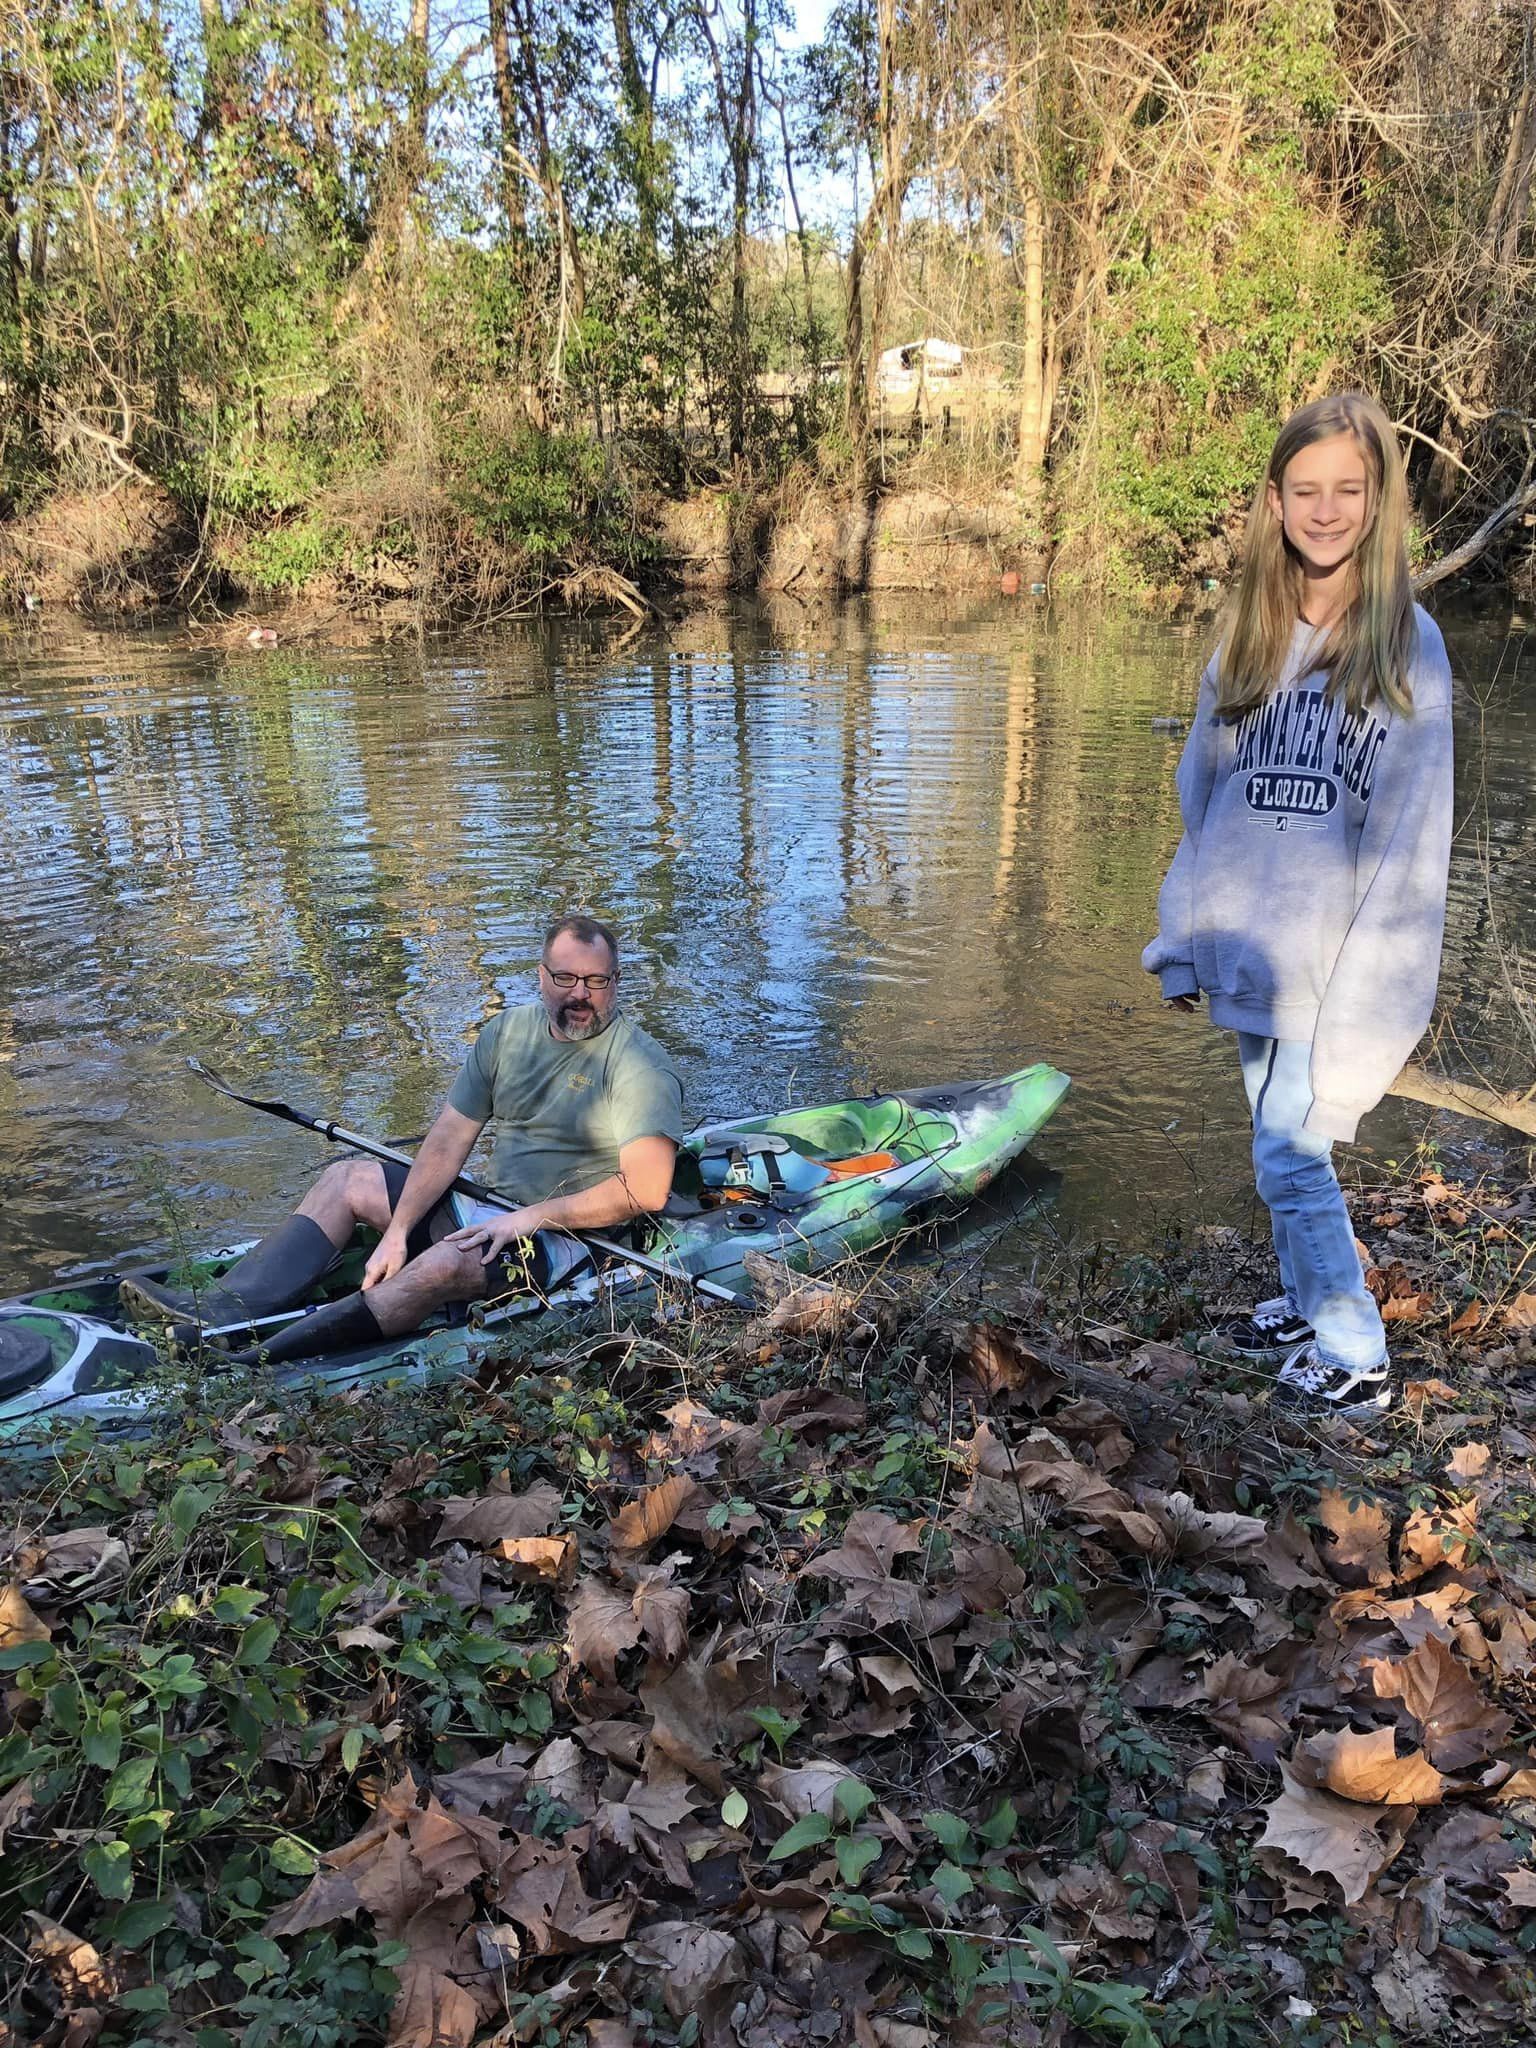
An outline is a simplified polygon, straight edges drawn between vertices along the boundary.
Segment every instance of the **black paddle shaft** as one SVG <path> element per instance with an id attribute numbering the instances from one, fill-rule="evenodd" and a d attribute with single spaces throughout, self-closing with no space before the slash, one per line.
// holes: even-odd
<path id="1" fill-rule="evenodd" d="M 411 1154 L 350 1130 L 330 1120 L 315 1117 L 277 1100 L 257 1098 L 240 1093 L 202 1060 L 193 1055 L 187 1062 L 192 1072 L 213 1089 L 238 1103 L 314 1132 L 329 1140 L 378 1159 L 411 1168 Z M 748 1296 L 585 1229 L 566 1232 L 590 1247 L 658 1277 L 688 1286 L 706 1298 L 751 1311 L 757 1306 Z M 450 1187 L 484 1203 L 508 1211 L 521 1206 L 499 1192 L 467 1176 L 458 1175 Z"/>

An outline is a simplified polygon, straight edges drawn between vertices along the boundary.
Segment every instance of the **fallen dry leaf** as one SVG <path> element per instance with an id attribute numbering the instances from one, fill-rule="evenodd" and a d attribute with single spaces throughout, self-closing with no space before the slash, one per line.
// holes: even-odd
<path id="1" fill-rule="evenodd" d="M 1390 2022 L 1410 2035 L 1424 2039 L 1439 2038 L 1452 2013 L 1452 1988 L 1436 1960 L 1410 1951 L 1389 1956 L 1372 1974 L 1371 1983 Z"/>
<path id="2" fill-rule="evenodd" d="M 443 1503 L 441 1517 L 433 1542 L 438 1545 L 457 1540 L 486 1548 L 506 1540 L 547 1535 L 555 1526 L 560 1514 L 561 1496 L 553 1486 L 542 1482 L 521 1495 L 493 1492 L 481 1497 L 452 1497 Z"/>
<path id="3" fill-rule="evenodd" d="M 772 1335 L 813 1336 L 834 1340 L 842 1336 L 859 1341 L 875 1336 L 874 1325 L 868 1320 L 860 1297 L 844 1288 L 814 1281 L 799 1286 L 772 1305 L 761 1326 Z"/>
<path id="4" fill-rule="evenodd" d="M 994 1398 L 1005 1394 L 1030 1392 L 1042 1401 L 1065 1384 L 1021 1338 L 1001 1325 L 984 1323 L 968 1327 L 962 1339 L 965 1360 L 981 1387 Z"/>
<path id="5" fill-rule="evenodd" d="M 389 2048 L 469 2048 L 483 2024 L 502 2007 L 493 1975 L 485 1966 L 477 1940 L 467 1924 L 475 1907 L 469 1894 L 439 1898 L 410 1917 L 396 1935 L 410 1950 L 406 1960 L 394 1967 L 399 1987 L 391 2012 L 386 2039 Z"/>
<path id="6" fill-rule="evenodd" d="M 124 1982 L 120 1966 L 107 1960 L 96 1947 L 40 1912 L 28 1910 L 24 1916 L 34 1929 L 29 1945 L 31 1954 L 44 1965 L 65 2001 L 73 2005 L 111 2005 Z"/>
<path id="7" fill-rule="evenodd" d="M 1280 1707 L 1286 1691 L 1286 1680 L 1263 1669 L 1244 1666 L 1234 1655 L 1224 1655 L 1205 1675 L 1204 1692 L 1209 1704 L 1204 1715 L 1216 1727 L 1232 1737 L 1257 1763 L 1272 1764 L 1291 1733 Z"/>
<path id="8" fill-rule="evenodd" d="M 1506 1836 L 1503 1823 L 1494 1815 L 1473 1812 L 1464 1807 L 1447 1815 L 1420 1849 L 1421 1868 L 1427 1876 L 1443 1875 L 1462 1889 L 1472 1885 L 1496 1890 L 1504 1872 L 1521 1862 L 1522 1848 Z"/>
<path id="9" fill-rule="evenodd" d="M 505 1538 L 491 1545 L 490 1554 L 500 1559 L 510 1567 L 510 1575 L 516 1583 L 565 1585 L 574 1581 L 579 1561 L 578 1547 L 574 1535 L 566 1533 L 556 1536 L 522 1536 Z"/>
<path id="10" fill-rule="evenodd" d="M 1404 1405 L 1415 1419 L 1420 1419 L 1433 1407 L 1442 1403 L 1453 1403 L 1459 1399 L 1456 1389 L 1437 1377 L 1407 1381 L 1404 1388 Z"/>
<path id="11" fill-rule="evenodd" d="M 817 1386 L 788 1388 L 759 1402 L 757 1417 L 758 1425 L 788 1431 L 796 1435 L 824 1435 L 832 1431 L 848 1432 L 862 1427 L 867 1417 L 867 1403 L 852 1396 Z"/>
<path id="12" fill-rule="evenodd" d="M 1502 1322 L 1505 1327 L 1517 1331 L 1536 1330 L 1536 1291 L 1527 1290 L 1519 1293 L 1502 1308 Z"/>
<path id="13" fill-rule="evenodd" d="M 1469 1608 L 1474 1593 L 1456 1581 L 1429 1589 L 1420 1589 L 1398 1599 L 1365 1588 L 1341 1594 L 1332 1604 L 1330 1614 L 1340 1624 L 1367 1617 L 1389 1621 L 1404 1641 L 1414 1648 L 1433 1634 L 1450 1641 L 1455 1632 L 1455 1617 Z"/>
<path id="14" fill-rule="evenodd" d="M 0 1795 L 0 1856 L 4 1853 L 5 1837 L 8 1829 L 19 1826 L 35 1810 L 35 1802 L 32 1777 L 28 1776 L 19 1780 Z"/>
<path id="15" fill-rule="evenodd" d="M 1489 1445 L 1481 1442 L 1466 1442 L 1457 1446 L 1445 1462 L 1444 1470 L 1454 1484 L 1465 1489 L 1486 1473 L 1491 1461 L 1492 1453 Z"/>
<path id="16" fill-rule="evenodd" d="M 633 1594 L 633 1610 L 640 1625 L 643 1641 L 654 1656 L 666 1663 L 676 1662 L 687 1651 L 690 1599 L 687 1589 L 672 1583 L 665 1568 L 643 1567 Z"/>
<path id="17" fill-rule="evenodd" d="M 1325 1533 L 1318 1550 L 1326 1570 L 1340 1583 L 1349 1586 L 1385 1586 L 1394 1579 L 1388 1551 L 1390 1520 L 1379 1503 L 1332 1488 L 1323 1488 L 1318 1496 L 1317 1515 Z"/>
<path id="18" fill-rule="evenodd" d="M 913 1528 L 878 1510 L 862 1509 L 851 1515 L 841 1544 L 812 1558 L 802 1569 L 804 1574 L 847 1582 L 851 1585 L 881 1584 L 890 1579 L 895 1558 L 921 1549 L 920 1539 Z"/>
<path id="19" fill-rule="evenodd" d="M 547 1744 L 530 1766 L 528 1775 L 529 1789 L 538 1788 L 546 1799 L 560 1803 L 575 1813 L 590 1817 L 596 1802 L 586 1784 L 584 1752 L 576 1741 L 569 1737 L 559 1737 Z"/>
<path id="20" fill-rule="evenodd" d="M 639 1644 L 641 1632 L 631 1593 L 594 1578 L 584 1580 L 568 1617 L 567 1645 L 572 1659 L 605 1683 L 615 1683 L 617 1658 Z"/>
<path id="21" fill-rule="evenodd" d="M 506 1818 L 525 1802 L 528 1777 L 526 1746 L 521 1749 L 507 1742 L 495 1756 L 482 1757 L 452 1772 L 434 1776 L 435 1793 L 455 1812 L 488 1813 L 497 1818 Z"/>
<path id="22" fill-rule="evenodd" d="M 924 1689 L 921 1681 L 907 1660 L 894 1654 L 859 1657 L 858 1668 L 864 1677 L 868 1694 L 888 1705 L 904 1705 L 923 1696 Z"/>
<path id="23" fill-rule="evenodd" d="M 832 1580 L 846 1586 L 845 1617 L 857 1610 L 876 1628 L 897 1626 L 913 1628 L 925 1634 L 935 1633 L 951 1624 L 965 1608 L 964 1598 L 954 1587 L 931 1590 L 912 1582 L 895 1578 L 892 1568 L 897 1557 L 922 1549 L 915 1529 L 878 1510 L 859 1510 L 849 1519 L 842 1544 L 807 1561 L 798 1575 Z"/>
<path id="24" fill-rule="evenodd" d="M 396 1639 L 368 1624 L 364 1624 L 339 1631 L 335 1638 L 338 1648 L 345 1650 L 352 1649 L 370 1649 L 380 1651 L 398 1650 L 399 1645 Z"/>
<path id="25" fill-rule="evenodd" d="M 1434 1314 L 1438 1307 L 1432 1295 L 1423 1293 L 1402 1296 L 1390 1295 L 1380 1303 L 1380 1312 L 1383 1323 L 1417 1321 Z"/>
<path id="26" fill-rule="evenodd" d="M 1444 1564 L 1461 1565 L 1466 1559 L 1468 1539 L 1475 1533 L 1478 1509 L 1475 1499 L 1450 1508 L 1416 1509 L 1409 1517 L 1399 1542 L 1399 1575 L 1406 1579 L 1420 1577 Z"/>
<path id="27" fill-rule="evenodd" d="M 14 1583 L 0 1590 L 0 1647 L 12 1647 L 22 1643 L 51 1641 L 53 1631 L 33 1610 Z"/>
<path id="28" fill-rule="evenodd" d="M 590 1900 L 582 1883 L 576 1850 L 567 1844 L 548 1843 L 525 1836 L 512 1856 L 499 1866 L 497 1900 L 502 1911 L 528 1932 L 538 1953 L 575 1952 L 586 1946 L 621 1941 L 627 1933 L 638 1903 L 633 1896 L 606 1903 Z"/>
<path id="29" fill-rule="evenodd" d="M 1264 1543 L 1244 1560 L 1245 1564 L 1258 1566 L 1269 1580 L 1282 1591 L 1321 1589 L 1333 1583 L 1324 1572 L 1318 1550 L 1311 1537 L 1292 1511 L 1288 1511 L 1269 1526 Z"/>
<path id="30" fill-rule="evenodd" d="M 1199 1509 L 1189 1494 L 1178 1492 L 1162 1495 L 1143 1489 L 1137 1496 L 1138 1506 L 1155 1520 L 1164 1531 L 1172 1556 L 1182 1559 L 1231 1559 L 1255 1550 L 1264 1543 L 1269 1531 L 1263 1519 L 1236 1512 L 1209 1512 Z"/>
<path id="31" fill-rule="evenodd" d="M 1281 1769 L 1284 1790 L 1266 1809 L 1266 1828 L 1258 1846 L 1276 1849 L 1315 1876 L 1330 1878 L 1339 1885 L 1346 1905 L 1358 1903 L 1402 1847 L 1413 1811 L 1387 1809 L 1377 1812 L 1329 1793 L 1304 1786 L 1283 1763 Z"/>
<path id="32" fill-rule="evenodd" d="M 1454 1771 L 1486 1758 L 1506 1740 L 1514 1725 L 1511 1716 L 1486 1703 L 1461 1662 L 1442 1639 L 1430 1636 L 1403 1660 L 1367 1660 L 1364 1667 L 1379 1699 L 1400 1699 L 1408 1713 L 1419 1723 L 1428 1759 L 1440 1769 Z"/>
<path id="33" fill-rule="evenodd" d="M 131 1562 L 128 1545 L 100 1526 L 88 1526 L 52 1534 L 25 1544 L 18 1555 L 21 1590 L 30 1602 L 47 1606 L 61 1605 L 100 1595 L 127 1576 Z"/>
<path id="34" fill-rule="evenodd" d="M 1485 1304 L 1474 1301 L 1461 1310 L 1446 1328 L 1449 1336 L 1460 1336 L 1472 1333 L 1480 1328 L 1488 1312 Z"/>
<path id="35" fill-rule="evenodd" d="M 656 1973 L 667 2009 L 677 2019 L 697 2012 L 710 1993 L 743 1979 L 746 1973 L 736 1940 L 722 1929 L 704 1926 L 692 1921 L 676 1920 L 654 1923 L 627 1945 L 627 1952 L 646 1969 Z"/>
<path id="36" fill-rule="evenodd" d="M 834 1797 L 838 1786 L 852 1774 L 846 1765 L 812 1757 L 805 1764 L 792 1768 L 771 1764 L 764 1766 L 758 1777 L 758 1787 L 796 1820 L 813 1811 L 832 1816 L 835 1811 Z"/>
<path id="37" fill-rule="evenodd" d="M 614 1555 L 621 1558 L 636 1558 L 667 1533 L 678 1516 L 700 1492 L 697 1482 L 683 1475 L 674 1475 L 648 1490 L 637 1500 L 627 1504 L 609 1526 L 610 1547 Z"/>
<path id="38" fill-rule="evenodd" d="M 1350 1729 L 1315 1734 L 1298 1745 L 1292 1764 L 1298 1777 L 1312 1786 L 1319 1785 L 1352 1801 L 1381 1805 L 1438 1804 L 1444 1796 L 1444 1778 L 1419 1751 L 1399 1758 L 1393 1728 L 1385 1727 L 1362 1734 Z"/>
<path id="39" fill-rule="evenodd" d="M 720 1798 L 725 1792 L 718 1756 L 721 1751 L 760 1731 L 745 1709 L 751 1704 L 768 1704 L 771 1686 L 758 1662 L 737 1659 L 724 1649 L 713 1660 L 707 1654 L 687 1657 L 661 1679 L 643 1683 L 638 1696 L 651 1719 L 649 1738 L 652 1747 L 671 1763 L 701 1781 Z"/>
<path id="40" fill-rule="evenodd" d="M 997 1528 L 1026 1525 L 1032 1509 L 1029 1496 L 1038 1492 L 1058 1501 L 1069 1511 L 1146 1555 L 1167 1555 L 1170 1539 L 1168 1530 L 1099 1472 L 1075 1459 L 1065 1443 L 1048 1429 L 1032 1429 L 1021 1445 L 1005 1443 L 985 1423 L 975 1434 L 969 1452 L 974 1477 L 964 1505 L 972 1519 Z"/>

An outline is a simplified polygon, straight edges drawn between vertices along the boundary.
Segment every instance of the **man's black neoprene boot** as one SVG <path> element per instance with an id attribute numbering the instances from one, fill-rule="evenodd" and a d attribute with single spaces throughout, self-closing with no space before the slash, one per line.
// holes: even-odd
<path id="1" fill-rule="evenodd" d="M 297 1317 L 266 1337 L 254 1332 L 258 1341 L 230 1356 L 230 1366 L 251 1367 L 262 1365 L 279 1366 L 359 1348 L 380 1342 L 385 1336 L 365 1295 L 359 1291 Z"/>
<path id="2" fill-rule="evenodd" d="M 164 1322 L 196 1326 L 209 1330 L 244 1326 L 299 1304 L 338 1257 L 337 1247 L 312 1219 L 295 1214 L 243 1256 L 220 1280 L 198 1291 L 173 1288 L 132 1275 L 122 1282 L 120 1293 L 125 1309 Z"/>

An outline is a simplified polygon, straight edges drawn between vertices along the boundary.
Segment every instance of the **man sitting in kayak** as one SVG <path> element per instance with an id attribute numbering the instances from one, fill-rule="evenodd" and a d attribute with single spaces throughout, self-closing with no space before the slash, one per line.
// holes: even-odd
<path id="1" fill-rule="evenodd" d="M 124 1306 L 165 1320 L 215 1330 L 261 1322 L 303 1302 L 362 1224 L 382 1233 L 364 1271 L 362 1290 L 288 1324 L 259 1344 L 259 1355 L 273 1364 L 358 1347 L 415 1330 L 437 1307 L 511 1292 L 520 1263 L 506 1261 L 508 1249 L 543 1227 L 608 1230 L 660 1209 L 669 1195 L 682 1121 L 681 1085 L 665 1051 L 618 1008 L 619 948 L 613 930 L 593 918 L 572 914 L 558 919 L 545 935 L 538 972 L 538 1001 L 503 1011 L 485 1024 L 410 1168 L 356 1157 L 329 1166 L 286 1222 L 244 1256 L 215 1286 L 197 1295 L 137 1279 L 123 1282 Z M 523 1204 L 504 1213 L 479 1204 L 468 1223 L 449 1193 L 488 1120 L 499 1126 L 489 1180 Z"/>

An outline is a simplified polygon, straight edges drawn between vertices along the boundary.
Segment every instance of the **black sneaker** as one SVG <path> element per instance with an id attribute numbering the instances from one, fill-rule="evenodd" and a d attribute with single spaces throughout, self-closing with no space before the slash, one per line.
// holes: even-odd
<path id="1" fill-rule="evenodd" d="M 1287 1404 L 1343 1415 L 1375 1415 L 1390 1408 L 1392 1397 L 1387 1363 L 1366 1372 L 1327 1363 L 1319 1357 L 1314 1343 L 1304 1344 L 1287 1357 L 1277 1378 L 1276 1399 Z"/>
<path id="2" fill-rule="evenodd" d="M 1315 1334 L 1312 1325 L 1296 1310 L 1287 1297 L 1282 1296 L 1257 1304 L 1251 1312 L 1227 1318 L 1217 1326 L 1218 1332 L 1241 1356 L 1261 1358 L 1288 1352 L 1313 1341 Z"/>

